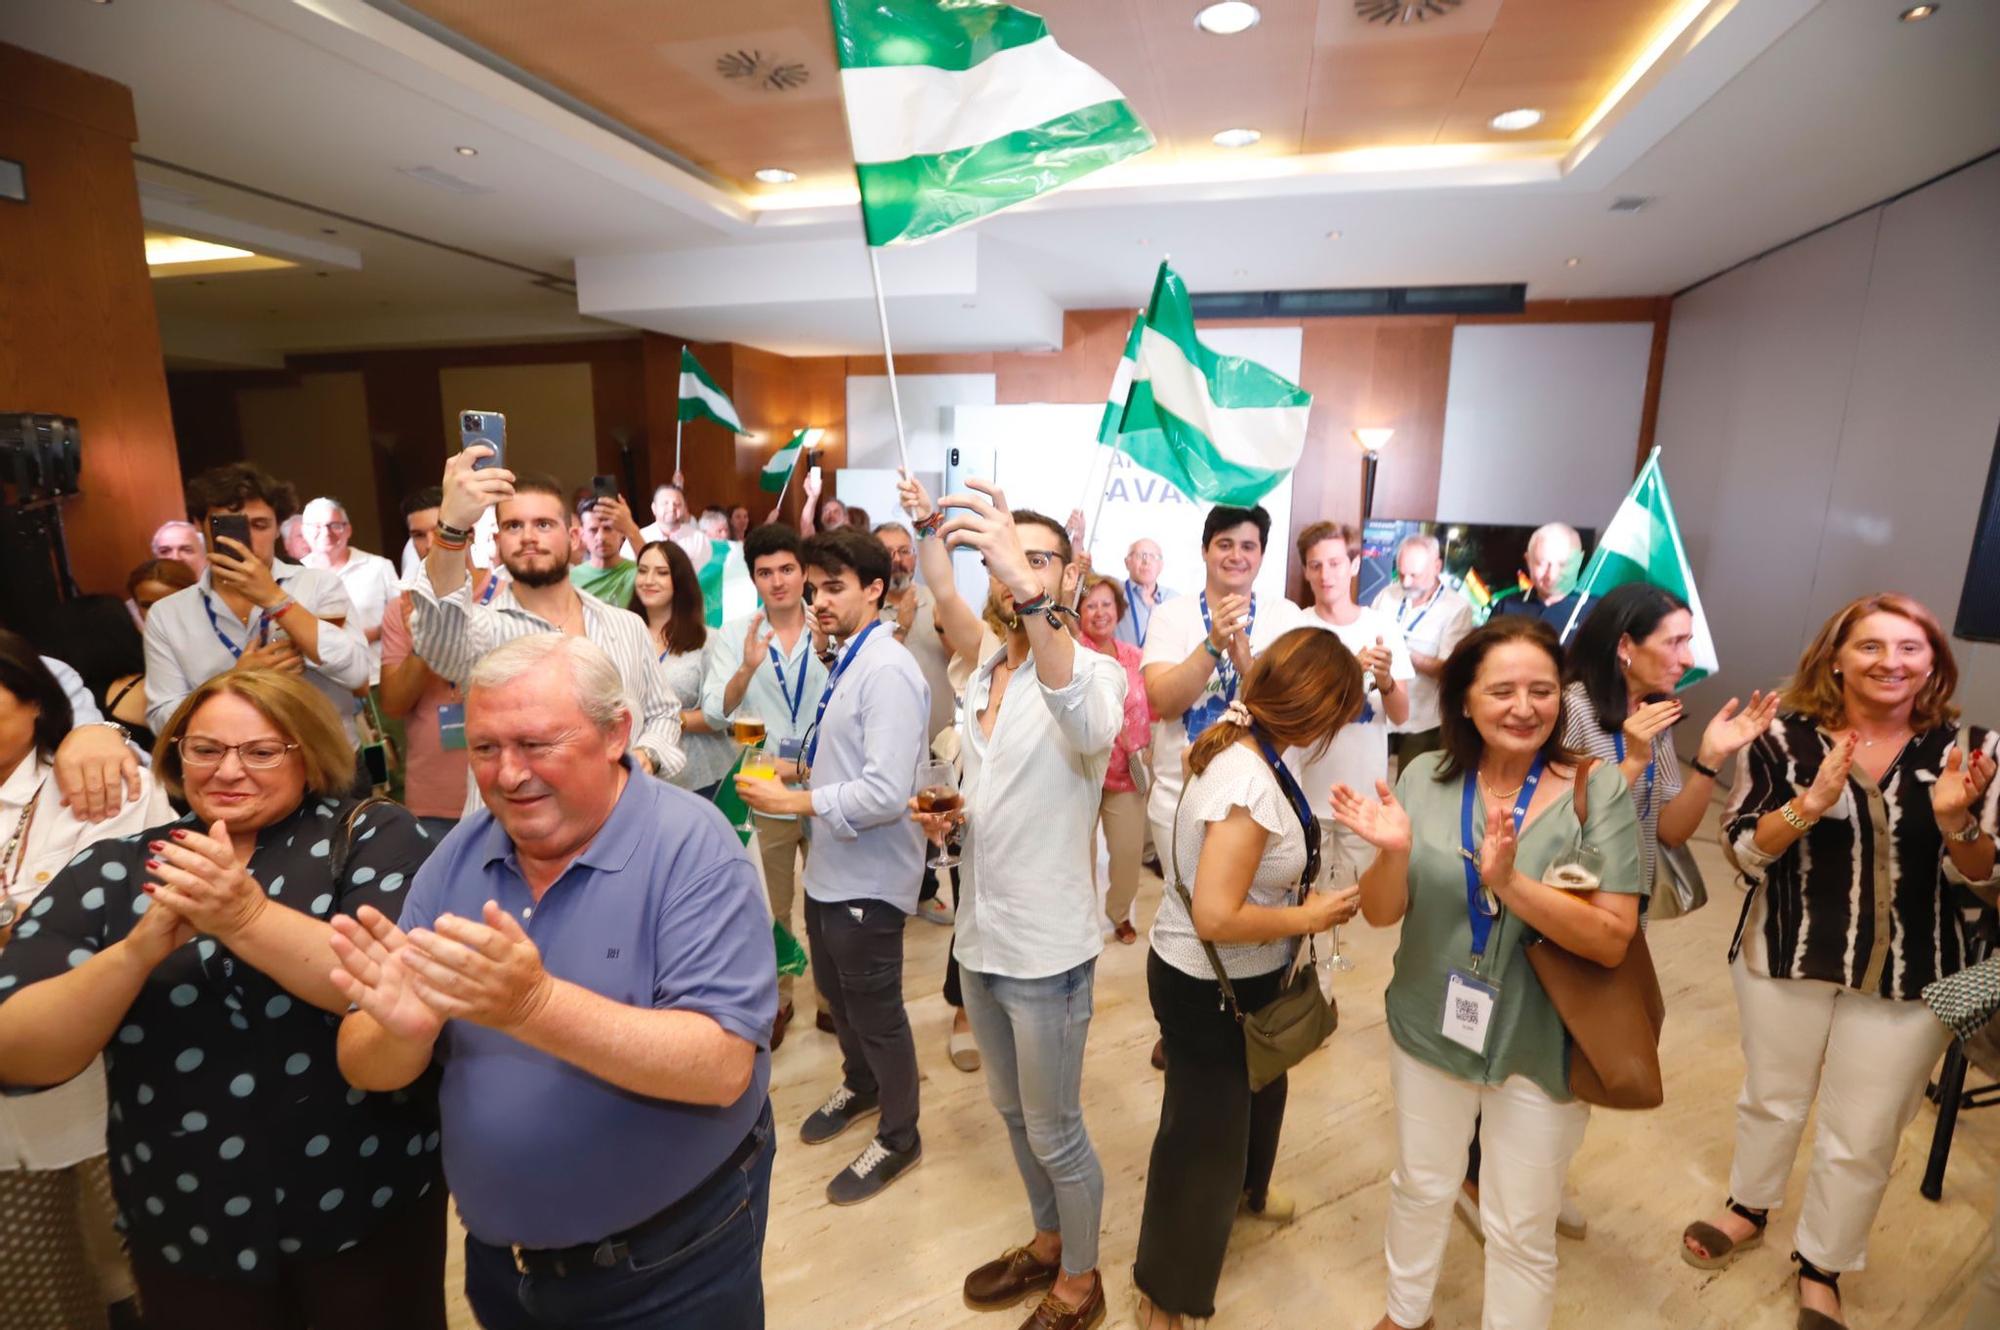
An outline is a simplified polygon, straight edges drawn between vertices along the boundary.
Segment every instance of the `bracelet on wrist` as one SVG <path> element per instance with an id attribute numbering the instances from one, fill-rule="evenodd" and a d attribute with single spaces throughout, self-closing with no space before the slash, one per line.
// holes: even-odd
<path id="1" fill-rule="evenodd" d="M 298 603 L 288 594 L 281 597 L 279 601 L 264 610 L 264 618 L 268 621 L 274 621 L 281 617 Z"/>
<path id="2" fill-rule="evenodd" d="M 1802 810 L 1794 807 L 1796 801 L 1789 800 L 1777 809 L 1780 816 L 1793 829 L 1803 834 L 1809 831 L 1818 819 L 1804 817 Z"/>
<path id="3" fill-rule="evenodd" d="M 942 510 L 935 509 L 928 517 L 913 522 L 913 526 L 920 539 L 933 536 L 943 521 L 943 515 Z"/>
<path id="4" fill-rule="evenodd" d="M 1703 762 L 1698 755 L 1689 761 L 1688 765 L 1695 772 L 1711 780 L 1719 780 L 1720 773 L 1719 768 L 1711 766 Z"/>
<path id="5" fill-rule="evenodd" d="M 434 531 L 434 539 L 443 537 L 447 542 L 455 541 L 461 544 L 469 541 L 473 531 L 469 528 L 461 528 L 440 520 Z"/>
<path id="6" fill-rule="evenodd" d="M 1215 646 L 1212 640 L 1204 637 L 1203 645 L 1207 652 L 1214 659 L 1219 660 L 1223 657 L 1223 652 Z"/>
<path id="7" fill-rule="evenodd" d="M 469 542 L 464 539 L 450 539 L 445 537 L 440 530 L 432 535 L 432 544 L 448 551 L 457 552 L 465 550 Z"/>
<path id="8" fill-rule="evenodd" d="M 1975 818 L 1968 821 L 1967 825 L 1958 831 L 1942 833 L 1946 842 L 1967 845 L 1975 844 L 1984 833 L 1980 823 Z"/>

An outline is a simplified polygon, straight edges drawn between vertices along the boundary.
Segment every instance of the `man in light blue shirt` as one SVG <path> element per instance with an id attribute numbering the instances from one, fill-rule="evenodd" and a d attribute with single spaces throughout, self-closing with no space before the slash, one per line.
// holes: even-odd
<path id="1" fill-rule="evenodd" d="M 1173 595 L 1158 583 L 1163 567 L 1163 554 L 1157 542 L 1143 536 L 1129 547 L 1125 560 L 1128 576 L 1124 584 L 1126 608 L 1114 631 L 1115 638 L 1143 648 L 1146 643 L 1151 616 L 1154 609 Z"/>
<path id="2" fill-rule="evenodd" d="M 738 780 L 745 802 L 758 812 L 808 815 L 812 849 L 805 868 L 806 918 L 812 967 L 833 1016 L 843 1055 L 843 1083 L 800 1130 L 805 1144 L 829 1142 L 862 1118 L 881 1114 L 877 1136 L 827 1187 L 828 1200 L 845 1206 L 871 1198 L 919 1161 L 917 1066 L 902 990 L 903 922 L 917 906 L 924 855 L 922 834 L 907 816 L 919 768 L 927 754 L 929 690 L 915 658 L 878 619 L 890 573 L 890 554 L 878 538 L 850 527 L 813 536 L 802 548 L 810 603 L 820 631 L 841 643 L 802 755 L 807 790 L 789 790 L 777 780 Z"/>

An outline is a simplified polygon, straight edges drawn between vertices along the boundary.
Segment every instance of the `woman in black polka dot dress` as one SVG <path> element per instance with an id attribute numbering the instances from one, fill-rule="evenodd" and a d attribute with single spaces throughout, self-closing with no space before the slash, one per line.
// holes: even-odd
<path id="1" fill-rule="evenodd" d="M 331 985 L 330 917 L 369 904 L 392 916 L 430 844 L 408 811 L 382 802 L 361 807 L 340 798 L 352 778 L 352 749 L 330 704 L 293 674 L 232 670 L 196 688 L 177 711 L 155 749 L 155 773 L 194 810 L 182 820 L 78 853 L 29 908 L 0 957 L 0 1087 L 44 1086 L 68 1080 L 103 1052 L 110 1093 L 108 1139 L 113 1181 L 149 1328 L 357 1327 L 442 1330 L 443 1200 L 434 1096 L 427 1080 L 392 1096 L 353 1091 L 339 1074 L 334 1040 L 345 1002 Z"/>

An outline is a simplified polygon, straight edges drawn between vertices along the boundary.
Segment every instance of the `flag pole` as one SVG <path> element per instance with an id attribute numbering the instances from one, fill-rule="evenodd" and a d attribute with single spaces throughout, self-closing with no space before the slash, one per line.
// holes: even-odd
<path id="1" fill-rule="evenodd" d="M 886 310 L 886 305 L 876 245 L 868 244 L 867 249 L 877 308 L 895 427 L 899 460 L 902 470 L 906 476 L 911 474 L 898 387 Z"/>
<path id="2" fill-rule="evenodd" d="M 676 417 L 675 444 L 676 448 L 675 455 L 674 474 L 676 478 L 682 474 L 682 454 L 681 447 L 682 427 L 683 423 L 680 416 L 677 401 Z"/>
<path id="3" fill-rule="evenodd" d="M 788 469 L 785 480 L 779 492 L 774 506 L 781 511 L 783 501 L 788 493 L 790 483 L 797 471 L 800 458 L 804 456 L 807 451 L 806 447 L 800 446 L 795 454 L 793 462 Z"/>

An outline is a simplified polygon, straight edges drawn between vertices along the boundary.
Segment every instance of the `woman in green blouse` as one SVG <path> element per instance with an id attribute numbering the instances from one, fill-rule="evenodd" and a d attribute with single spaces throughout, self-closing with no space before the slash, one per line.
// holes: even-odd
<path id="1" fill-rule="evenodd" d="M 1485 1326 L 1543 1327 L 1553 1312 L 1557 1219 L 1565 1173 L 1584 1132 L 1589 1110 L 1569 1092 L 1569 1047 L 1563 1024 L 1523 952 L 1538 937 L 1606 966 L 1618 964 L 1637 929 L 1642 883 L 1635 809 L 1615 764 L 1599 764 L 1589 773 L 1588 824 L 1580 827 L 1574 809 L 1575 756 L 1563 747 L 1559 642 L 1550 627 L 1526 615 L 1497 618 L 1465 638 L 1447 659 L 1439 685 L 1443 751 L 1419 756 L 1404 769 L 1395 794 L 1383 783 L 1371 800 L 1342 785 L 1333 791 L 1333 817 L 1379 851 L 1361 879 L 1363 915 L 1375 927 L 1402 924 L 1394 974 L 1385 997 L 1399 1143 L 1385 1241 L 1388 1272 L 1387 1311 L 1377 1330 L 1426 1328 L 1469 1139 L 1482 1116 L 1481 1217 L 1486 1233 Z M 1549 885 L 1555 866 L 1579 863 L 1579 846 L 1596 851 L 1596 887 L 1580 890 Z"/>

